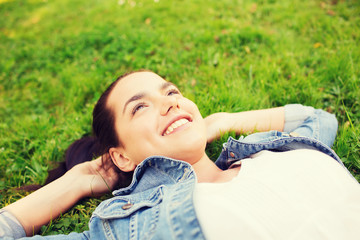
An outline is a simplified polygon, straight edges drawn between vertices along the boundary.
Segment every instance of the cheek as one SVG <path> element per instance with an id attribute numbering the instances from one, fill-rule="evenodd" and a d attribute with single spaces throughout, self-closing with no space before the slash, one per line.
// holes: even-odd
<path id="1" fill-rule="evenodd" d="M 182 99 L 178 99 L 178 102 L 181 108 L 192 114 L 193 116 L 200 117 L 202 118 L 201 114 L 196 104 L 190 100 L 184 97 L 180 98 Z"/>
<path id="2" fill-rule="evenodd" d="M 153 148 L 152 143 L 155 142 L 154 137 L 156 133 L 154 129 L 154 121 L 152 118 L 148 118 L 145 122 L 140 120 L 135 120 L 128 124 L 124 127 L 120 129 L 120 138 L 122 143 L 125 150 L 126 155 L 138 164 L 147 157 L 152 156 Z"/>
<path id="3" fill-rule="evenodd" d="M 189 100 L 188 106 L 188 110 L 191 111 L 192 114 L 194 119 L 197 123 L 199 130 L 202 133 L 206 133 L 206 128 L 205 121 L 202 116 L 196 104 Z"/>

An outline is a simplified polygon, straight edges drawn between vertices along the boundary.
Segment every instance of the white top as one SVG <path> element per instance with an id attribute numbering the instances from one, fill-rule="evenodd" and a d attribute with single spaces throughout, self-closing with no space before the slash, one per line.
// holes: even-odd
<path id="1" fill-rule="evenodd" d="M 198 183 L 195 188 L 194 195 L 194 203 L 200 224 L 207 239 L 219 239 L 223 240 L 236 239 L 284 239 L 288 240 L 293 239 L 360 239 L 360 185 L 332 158 L 316 150 L 302 149 L 284 152 L 278 152 L 262 151 L 248 158 L 241 161 L 241 168 L 237 177 L 226 183 Z"/>

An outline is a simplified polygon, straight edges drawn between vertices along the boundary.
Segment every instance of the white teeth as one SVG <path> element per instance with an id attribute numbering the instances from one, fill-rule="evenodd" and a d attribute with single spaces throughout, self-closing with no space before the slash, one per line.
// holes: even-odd
<path id="1" fill-rule="evenodd" d="M 189 122 L 190 121 L 184 118 L 179 120 L 178 120 L 171 124 L 167 129 L 164 134 L 164 136 L 169 134 L 177 128 Z"/>

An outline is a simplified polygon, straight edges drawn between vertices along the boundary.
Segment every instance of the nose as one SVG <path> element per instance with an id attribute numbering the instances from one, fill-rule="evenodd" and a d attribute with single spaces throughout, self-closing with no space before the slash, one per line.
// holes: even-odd
<path id="1" fill-rule="evenodd" d="M 163 115 L 163 116 L 167 114 L 172 110 L 179 108 L 178 102 L 176 97 L 172 96 L 164 96 L 162 100 L 161 111 L 161 115 Z"/>

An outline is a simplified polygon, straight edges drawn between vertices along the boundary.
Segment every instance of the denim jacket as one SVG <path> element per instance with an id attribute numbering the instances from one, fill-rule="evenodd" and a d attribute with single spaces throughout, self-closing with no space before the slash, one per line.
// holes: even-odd
<path id="1" fill-rule="evenodd" d="M 127 187 L 113 191 L 114 197 L 104 201 L 94 211 L 89 223 L 89 230 L 82 233 L 72 233 L 68 235 L 44 236 L 35 236 L 34 239 L 134 239 L 205 239 L 200 226 L 193 203 L 193 190 L 197 180 L 195 173 L 191 165 L 185 162 L 159 156 L 155 156 L 145 160 L 136 167 L 131 184 Z M 227 169 L 234 162 L 247 157 L 262 150 L 283 151 L 305 148 L 316 149 L 327 154 L 343 165 L 339 158 L 331 148 L 336 135 L 337 127 L 337 121 L 334 116 L 324 111 L 311 108 L 297 104 L 285 106 L 285 132 L 273 131 L 253 134 L 236 140 L 230 137 L 228 141 L 224 143 L 222 152 L 215 163 L 220 169 Z"/>

